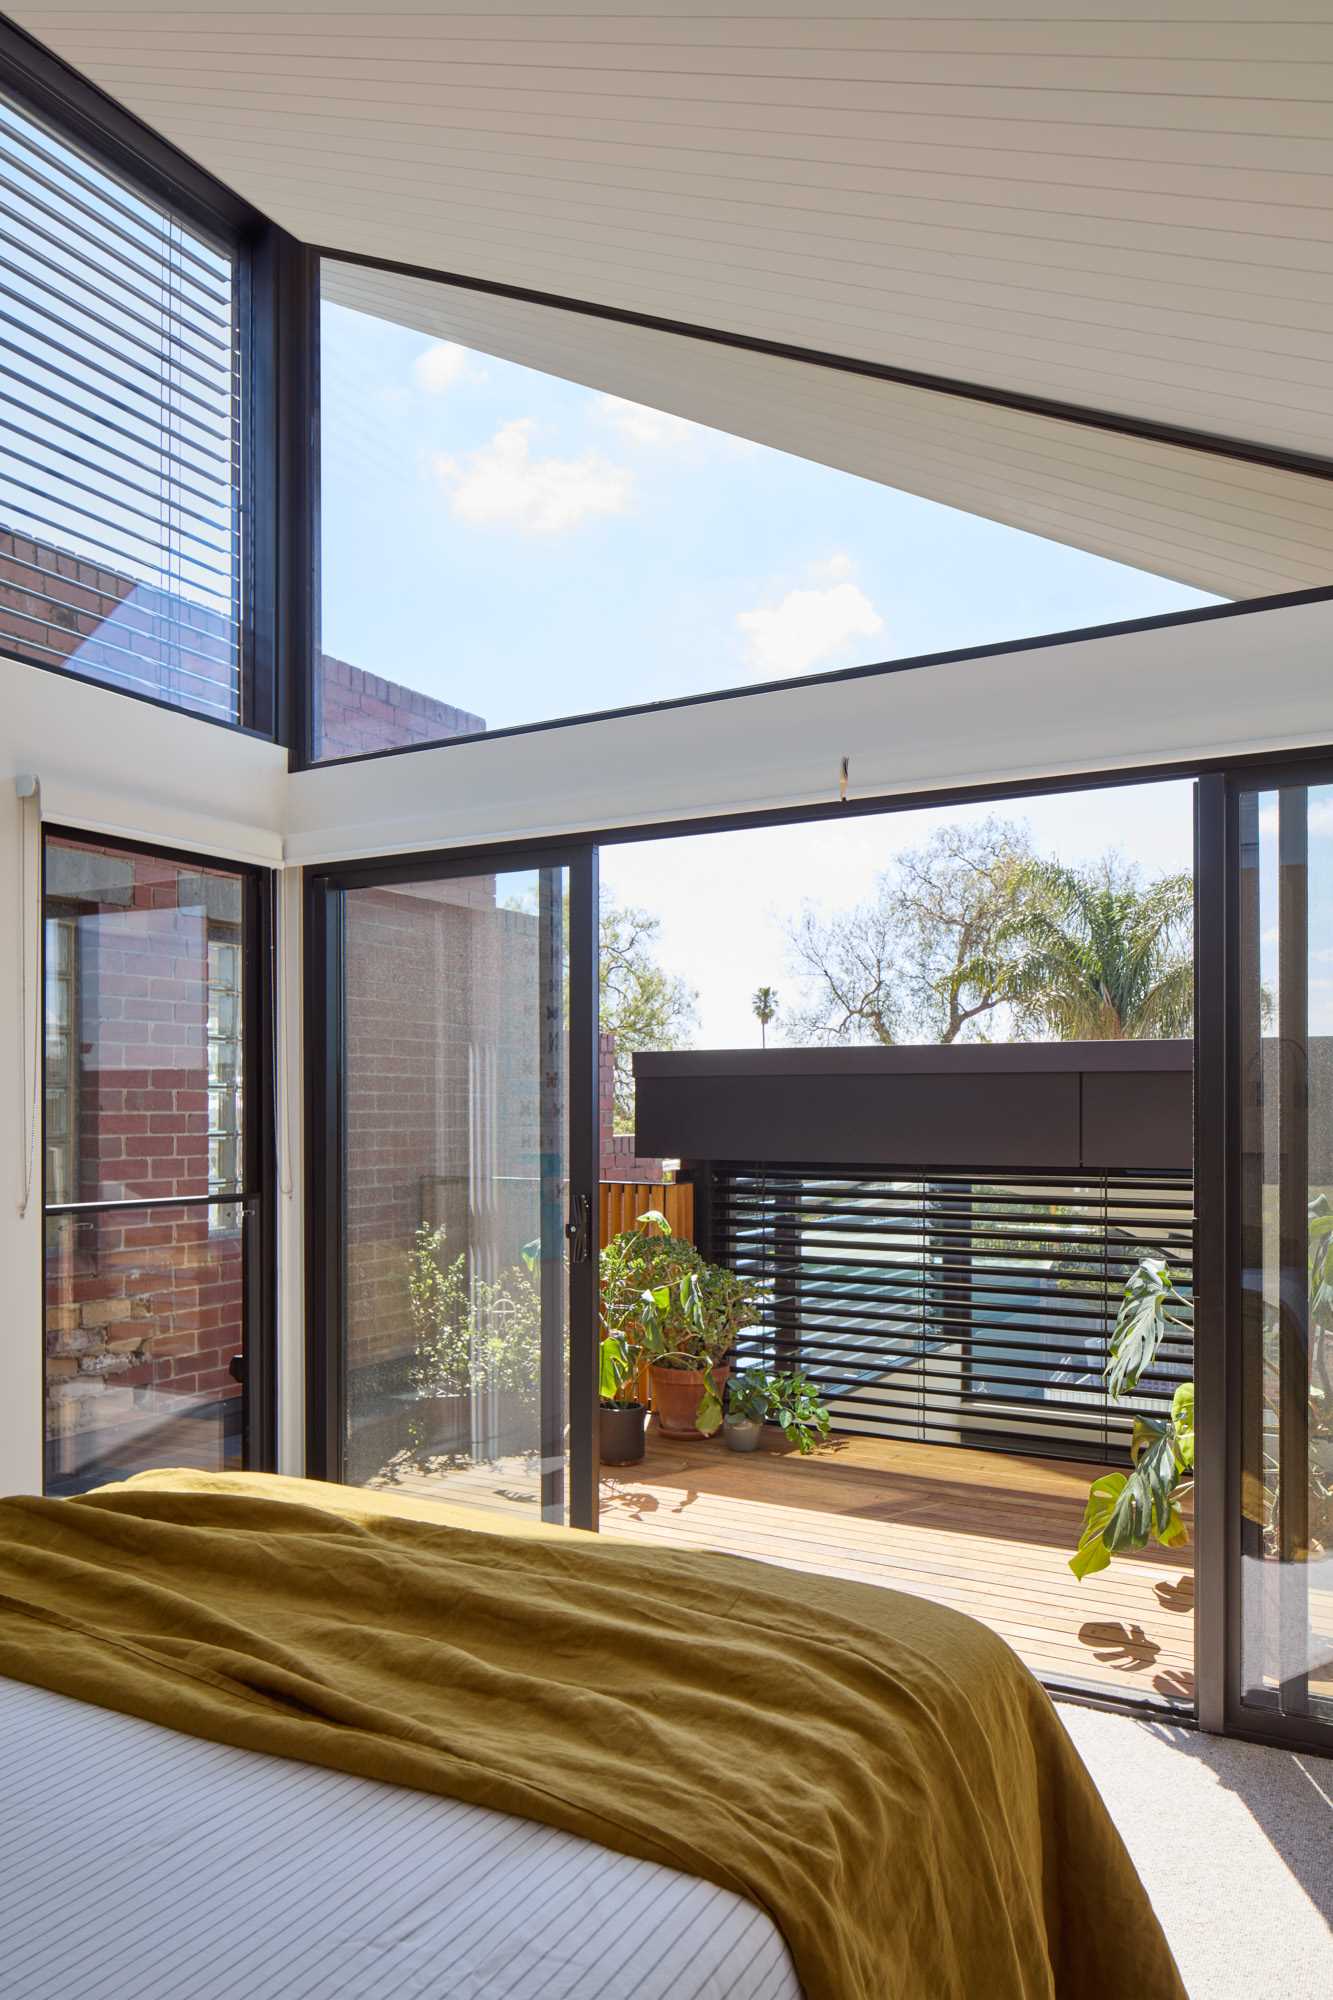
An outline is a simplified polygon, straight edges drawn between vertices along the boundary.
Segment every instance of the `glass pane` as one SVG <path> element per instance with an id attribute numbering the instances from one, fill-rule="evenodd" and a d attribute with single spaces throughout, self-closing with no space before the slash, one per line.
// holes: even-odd
<path id="1" fill-rule="evenodd" d="M 243 1396 L 230 1364 L 244 1350 L 244 1235 L 211 1230 L 212 1208 L 201 1204 L 48 1216 L 46 1224 L 45 1312 L 46 1346 L 46 1492 L 65 1496 L 154 1466 L 239 1470 L 242 1462 Z"/>
<path id="2" fill-rule="evenodd" d="M 566 871 L 545 870 L 345 891 L 346 1149 L 345 1478 L 558 1521 L 565 1515 L 567 1122 Z"/>
<path id="3" fill-rule="evenodd" d="M 240 720 L 240 341 L 235 258 L 120 182 L 9 99 L 0 95 L 0 154 L 5 182 L 5 335 L 0 360 L 5 417 L 0 434 L 0 651 L 232 723 Z"/>
<path id="4" fill-rule="evenodd" d="M 443 284 L 378 277 L 328 258 L 320 265 L 321 654 L 314 686 L 314 757 L 334 759 L 457 739 L 480 732 L 1205 604 L 1203 591 L 1089 552 L 1107 546 L 1103 499 L 1082 513 L 1084 548 L 1075 509 L 1053 507 L 1039 476 L 1001 477 L 993 492 L 1003 517 L 1032 523 L 1032 533 L 922 498 L 948 480 L 949 448 L 931 471 L 885 417 L 898 446 L 867 453 L 853 405 L 817 432 L 833 464 L 730 434 L 729 422 L 804 441 L 817 433 L 731 396 L 685 388 L 697 350 L 686 340 L 656 378 L 713 424 L 625 398 L 625 378 L 598 379 L 597 343 L 556 331 L 557 314 L 529 313 L 514 353 L 550 353 L 556 373 L 460 343 L 478 323 L 475 297 Z M 1140 526 L 1124 548 L 1163 550 Z M 985 588 L 958 589 L 958 577 L 985 577 Z"/>
<path id="5" fill-rule="evenodd" d="M 190 867 L 155 856 L 54 838 L 46 843 L 47 1142 L 68 1136 L 48 1178 L 48 1201 L 158 1199 L 240 1192 L 240 1146 L 215 1147 L 213 1132 L 240 1133 L 243 1123 L 241 1046 L 242 878 L 229 872 Z"/>
<path id="6" fill-rule="evenodd" d="M 1333 1721 L 1333 975 L 1333 787 L 1282 787 L 1241 797 L 1242 1254 L 1243 1280 L 1242 1694 L 1247 1703 Z"/>

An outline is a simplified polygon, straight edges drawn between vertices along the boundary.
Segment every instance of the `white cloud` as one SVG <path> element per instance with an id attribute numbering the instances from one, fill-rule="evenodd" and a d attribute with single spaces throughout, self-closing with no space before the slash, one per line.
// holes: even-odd
<path id="1" fill-rule="evenodd" d="M 747 666 L 759 678 L 780 678 L 798 675 L 828 663 L 853 640 L 872 638 L 884 630 L 884 620 L 860 586 L 853 581 L 854 563 L 843 552 L 811 568 L 812 587 L 793 589 L 776 603 L 737 613 L 736 624 L 745 639 Z"/>
<path id="2" fill-rule="evenodd" d="M 607 393 L 596 396 L 594 408 L 597 416 L 612 425 L 625 442 L 640 447 L 668 449 L 686 445 L 718 449 L 730 454 L 750 454 L 760 449 L 752 441 L 720 429 Z"/>
<path id="3" fill-rule="evenodd" d="M 470 351 L 460 344 L 449 341 L 435 342 L 416 357 L 413 366 L 413 375 L 416 386 L 429 393 L 442 393 L 469 373 Z"/>
<path id="4" fill-rule="evenodd" d="M 481 526 L 511 526 L 527 534 L 546 535 L 563 533 L 592 518 L 624 513 L 630 504 L 633 482 L 631 473 L 593 450 L 573 459 L 534 458 L 530 442 L 536 425 L 533 419 L 515 419 L 503 425 L 487 443 L 458 459 L 439 453 L 431 455 L 434 473 L 449 494 L 454 517 Z"/>
<path id="5" fill-rule="evenodd" d="M 596 409 L 599 415 L 609 421 L 626 441 L 644 446 L 671 446 L 688 440 L 699 433 L 700 427 L 676 415 L 609 394 L 602 394 L 597 399 Z"/>

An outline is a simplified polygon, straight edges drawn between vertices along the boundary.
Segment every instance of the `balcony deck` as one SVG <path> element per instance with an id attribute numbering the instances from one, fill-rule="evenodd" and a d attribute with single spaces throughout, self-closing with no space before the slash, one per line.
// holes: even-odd
<path id="1" fill-rule="evenodd" d="M 715 1548 L 801 1570 L 842 1576 L 920 1595 L 963 1611 L 997 1630 L 1033 1670 L 1047 1679 L 1115 1685 L 1118 1690 L 1193 1699 L 1193 1571 L 1190 1551 L 1153 1550 L 1114 1562 L 1109 1569 L 1079 1584 L 1067 1568 L 1096 1466 L 976 1450 L 843 1436 L 807 1459 L 787 1450 L 774 1432 L 757 1455 L 734 1454 L 719 1442 L 664 1439 L 652 1424 L 644 1463 L 602 1480 L 602 1526 L 651 1543 Z"/>
<path id="2" fill-rule="evenodd" d="M 1079 1584 L 1067 1568 L 1096 1466 L 978 1450 L 842 1436 L 808 1459 L 786 1449 L 775 1431 L 757 1455 L 732 1454 L 721 1442 L 664 1439 L 652 1423 L 643 1464 L 602 1477 L 602 1527 L 649 1544 L 721 1550 L 799 1570 L 835 1575 L 916 1594 L 965 1612 L 997 1630 L 1035 1673 L 1047 1679 L 1191 1701 L 1193 1694 L 1193 1575 L 1190 1551 L 1144 1551 Z M 517 1459 L 434 1473 L 399 1464 L 379 1482 L 398 1490 L 532 1516 L 540 1502 L 532 1463 Z"/>

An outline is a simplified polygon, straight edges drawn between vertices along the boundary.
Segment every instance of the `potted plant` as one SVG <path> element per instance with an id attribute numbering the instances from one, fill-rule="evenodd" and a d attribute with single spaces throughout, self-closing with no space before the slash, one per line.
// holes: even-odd
<path id="1" fill-rule="evenodd" d="M 681 1437 L 712 1436 L 722 1424 L 722 1397 L 730 1372 L 728 1359 L 739 1331 L 758 1322 L 761 1288 L 724 1267 L 700 1261 L 697 1268 L 685 1271 L 668 1290 L 667 1310 L 658 1311 L 655 1301 L 645 1314 L 646 1346 L 650 1362 L 653 1402 L 663 1434 Z"/>
<path id="2" fill-rule="evenodd" d="M 647 1408 L 637 1392 L 643 1350 L 628 1330 L 623 1328 L 604 1332 L 600 1348 L 599 1393 L 600 1460 L 605 1465 L 619 1466 L 639 1463 L 644 1457 Z"/>
<path id="3" fill-rule="evenodd" d="M 772 1376 L 768 1382 L 768 1419 L 780 1428 L 787 1443 L 794 1446 L 801 1455 L 808 1455 L 829 1436 L 830 1414 L 816 1385 L 800 1369 Z"/>
<path id="4" fill-rule="evenodd" d="M 602 1250 L 600 1260 L 602 1338 L 599 1371 L 600 1457 L 608 1465 L 634 1464 L 642 1461 L 648 1407 L 645 1393 L 650 1355 L 684 1331 L 678 1284 L 684 1274 L 698 1269 L 703 1262 L 694 1245 L 672 1235 L 666 1215 L 651 1209 L 639 1217 L 632 1228 L 619 1232 Z"/>
<path id="5" fill-rule="evenodd" d="M 756 1367 L 735 1380 L 728 1388 L 726 1415 L 723 1428 L 724 1441 L 735 1451 L 752 1451 L 759 1447 L 763 1423 L 770 1422 L 780 1428 L 786 1441 L 802 1455 L 808 1455 L 829 1436 L 830 1414 L 815 1384 L 799 1370 L 770 1376 Z"/>
<path id="6" fill-rule="evenodd" d="M 763 1426 L 769 1409 L 769 1378 L 762 1369 L 754 1368 L 730 1381 L 727 1390 L 723 1434 L 724 1443 L 735 1452 L 750 1452 L 759 1449 Z"/>

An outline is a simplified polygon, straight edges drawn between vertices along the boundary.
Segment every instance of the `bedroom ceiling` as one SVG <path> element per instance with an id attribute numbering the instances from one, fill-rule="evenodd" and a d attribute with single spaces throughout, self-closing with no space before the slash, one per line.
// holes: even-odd
<path id="1" fill-rule="evenodd" d="M 1012 0 L 879 0 L 872 17 L 730 0 L 726 12 L 665 0 L 641 8 L 585 0 L 577 14 L 513 0 L 473 13 L 438 1 L 386 13 L 275 0 L 256 12 L 194 4 L 67 7 L 21 0 L 14 19 L 301 239 L 381 257 L 1333 460 L 1333 29 L 1324 0 L 1267 0 Z M 437 295 L 432 324 L 500 352 L 1235 596 L 1333 580 L 1333 485 L 923 391 L 456 291 Z"/>

